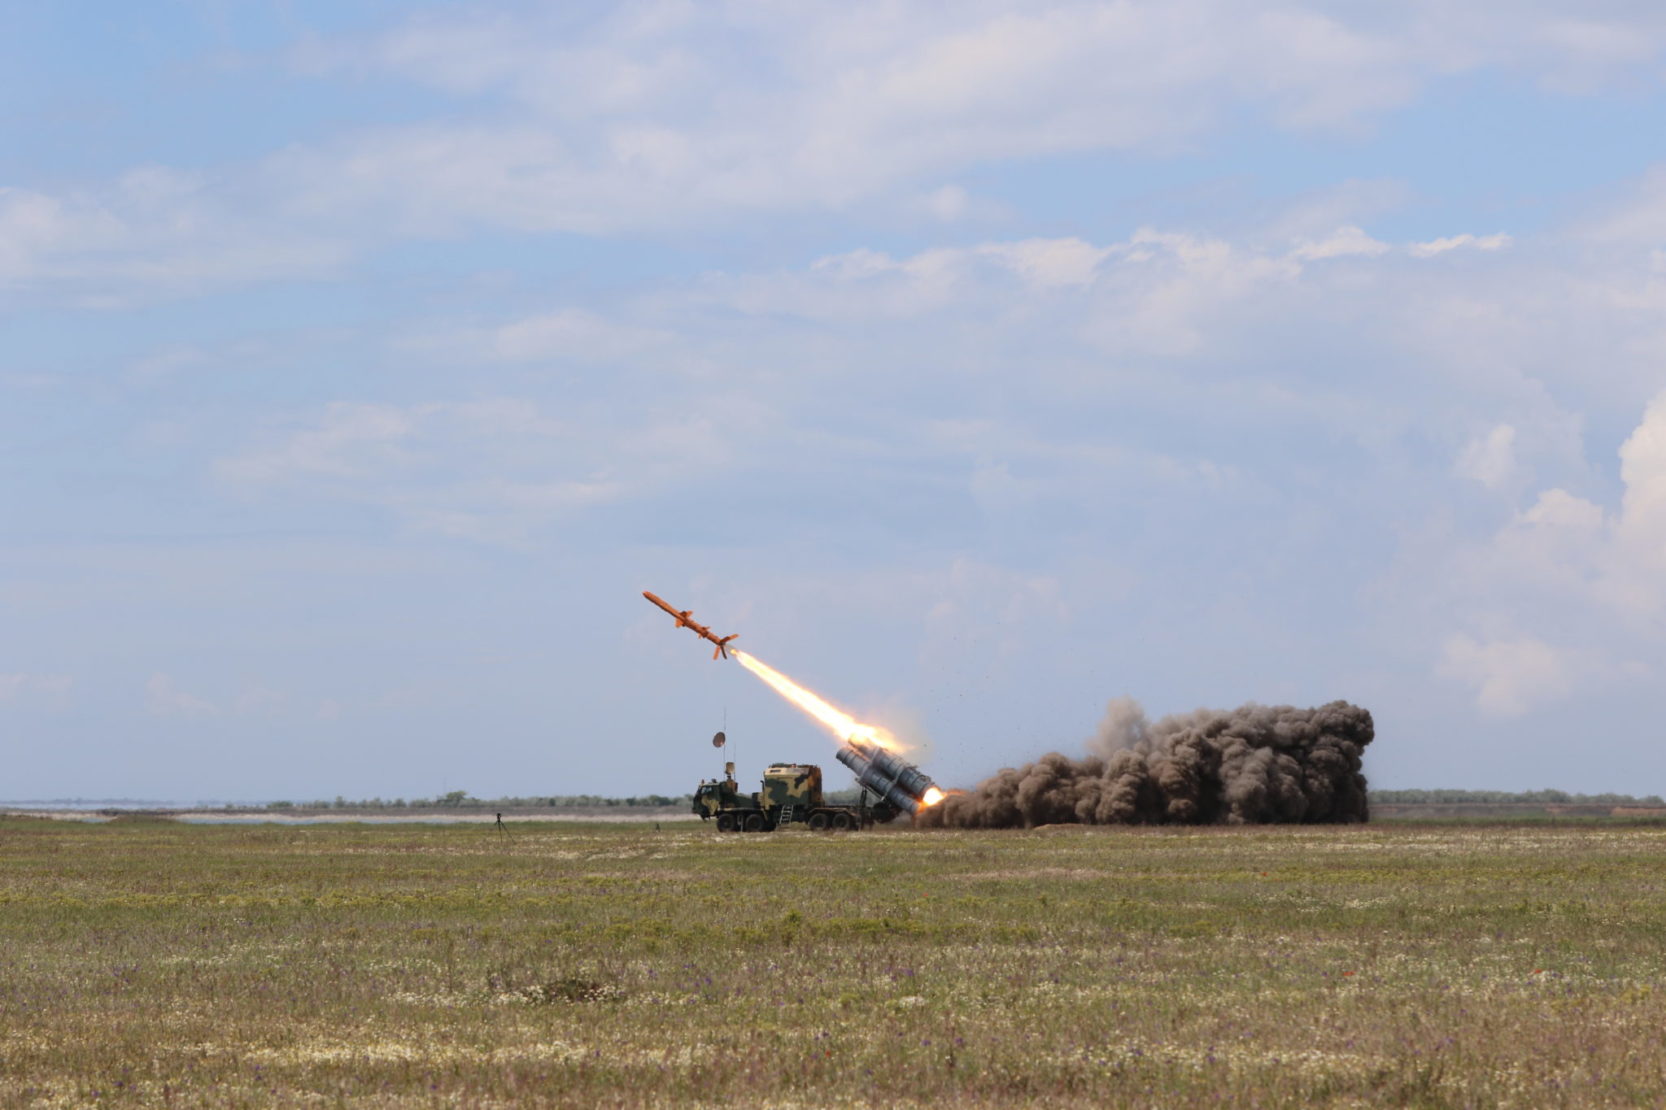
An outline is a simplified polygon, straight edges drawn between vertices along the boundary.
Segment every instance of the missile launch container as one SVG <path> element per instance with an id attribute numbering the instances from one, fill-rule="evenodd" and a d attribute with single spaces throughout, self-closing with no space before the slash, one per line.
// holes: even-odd
<path id="1" fill-rule="evenodd" d="M 741 794 L 732 763 L 725 763 L 725 778 L 700 784 L 693 796 L 693 812 L 704 820 L 715 820 L 719 831 L 772 831 L 797 822 L 817 831 L 870 827 L 874 822 L 889 822 L 898 815 L 898 808 L 882 800 L 870 803 L 868 791 L 864 790 L 857 805 L 828 804 L 823 797 L 821 769 L 815 765 L 792 763 L 774 763 L 764 771 L 760 792 Z"/>

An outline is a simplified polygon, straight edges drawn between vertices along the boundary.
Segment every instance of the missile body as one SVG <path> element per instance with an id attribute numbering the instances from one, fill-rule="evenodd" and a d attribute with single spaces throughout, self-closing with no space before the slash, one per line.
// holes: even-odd
<path id="1" fill-rule="evenodd" d="M 859 785 L 873 792 L 883 800 L 911 814 L 920 810 L 926 791 L 934 786 L 932 779 L 906 760 L 868 741 L 852 738 L 845 740 L 836 754 L 837 760 L 853 771 Z"/>
<path id="2" fill-rule="evenodd" d="M 643 596 L 653 604 L 676 619 L 676 627 L 688 627 L 699 637 L 715 645 L 712 658 L 716 661 L 719 657 L 728 658 L 726 645 L 734 639 L 738 638 L 738 634 L 720 637 L 713 633 L 710 628 L 692 620 L 692 611 L 679 611 L 652 592 L 644 591 Z"/>

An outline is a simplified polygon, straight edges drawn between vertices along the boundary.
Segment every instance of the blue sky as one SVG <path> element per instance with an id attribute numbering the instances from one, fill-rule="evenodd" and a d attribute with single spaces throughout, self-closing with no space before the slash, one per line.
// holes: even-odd
<path id="1" fill-rule="evenodd" d="M 1078 752 L 1112 697 L 1134 695 L 1152 716 L 1204 706 L 1352 699 L 1375 712 L 1374 785 L 1666 790 L 1659 729 L 1666 579 L 1666 15 L 1644 3 L 1159 4 L 152 4 L 0 5 L 0 739 L 9 755 L 0 797 L 288 797 L 680 792 L 717 768 L 706 738 L 726 723 L 744 774 L 775 757 L 832 763 L 828 739 L 738 667 L 713 663 L 638 597 L 652 588 L 839 705 L 910 737 L 939 781 L 957 785 L 1051 749 Z"/>

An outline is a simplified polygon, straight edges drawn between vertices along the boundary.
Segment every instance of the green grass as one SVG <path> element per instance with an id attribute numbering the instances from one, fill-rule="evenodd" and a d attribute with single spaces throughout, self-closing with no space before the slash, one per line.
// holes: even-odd
<path id="1" fill-rule="evenodd" d="M 1658 825 L 1383 825 L 1347 828 L 1123 829 L 721 836 L 703 826 L 517 824 L 509 838 L 487 826 L 189 826 L 154 820 L 89 825 L 0 818 L 0 1105 L 738 1105 L 1656 1106 L 1666 1101 L 1666 829 Z"/>

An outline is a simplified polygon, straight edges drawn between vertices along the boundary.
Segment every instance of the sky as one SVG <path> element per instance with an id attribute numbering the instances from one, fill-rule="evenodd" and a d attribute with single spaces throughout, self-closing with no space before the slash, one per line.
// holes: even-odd
<path id="1" fill-rule="evenodd" d="M 897 731 L 939 783 L 961 785 L 1053 749 L 1079 754 L 1113 697 L 1133 695 L 1152 717 L 1204 707 L 1353 700 L 1377 720 L 1365 767 L 1372 786 L 1663 792 L 1666 779 L 1666 8 L 1629 0 L 1037 2 L 394 3 L 389 0 L 0 3 L 0 798 L 240 799 L 682 793 L 722 769 L 710 735 L 725 728 L 743 780 L 774 759 L 834 764 L 831 738 L 735 664 L 717 661 L 639 596 L 650 589 L 846 710 Z"/>

